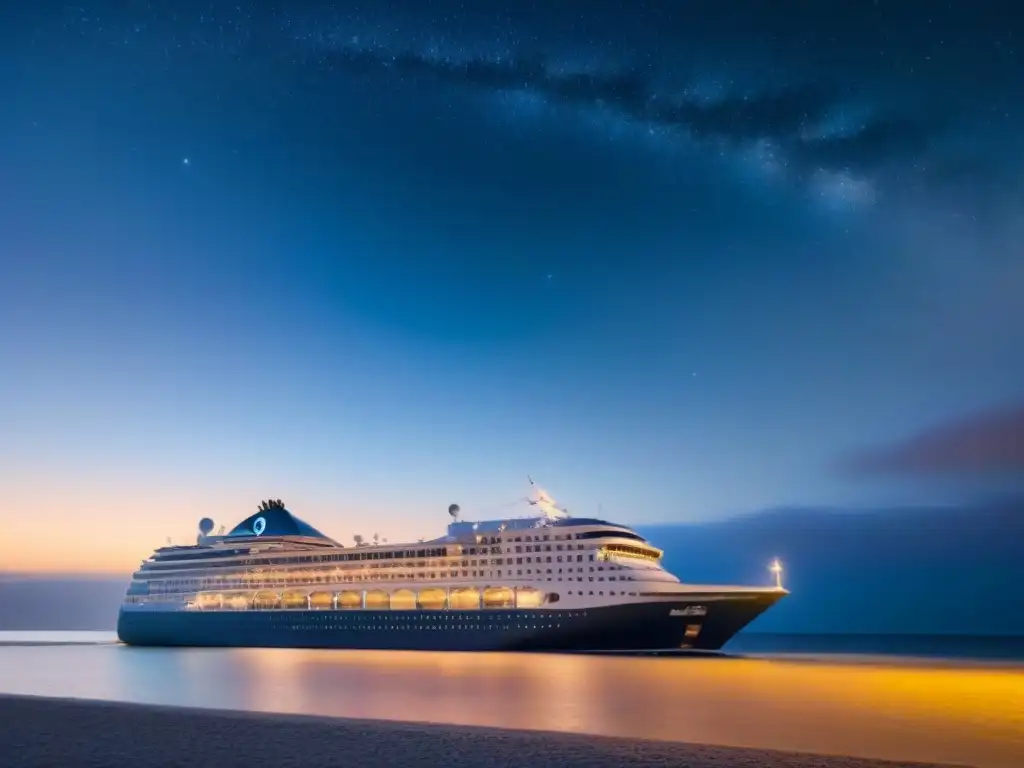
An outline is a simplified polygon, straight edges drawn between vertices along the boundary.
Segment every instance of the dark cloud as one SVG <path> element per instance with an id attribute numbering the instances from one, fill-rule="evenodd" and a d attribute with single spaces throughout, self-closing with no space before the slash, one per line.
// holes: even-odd
<path id="1" fill-rule="evenodd" d="M 731 97 L 713 101 L 683 101 L 673 104 L 660 105 L 644 114 L 640 105 L 636 103 L 621 102 L 617 105 L 630 116 L 640 119 L 652 119 L 663 124 L 686 130 L 698 137 L 709 137 L 740 141 L 753 141 L 763 139 L 778 141 L 790 141 L 806 128 L 825 117 L 829 109 L 837 103 L 838 95 L 835 90 L 817 84 L 802 84 L 781 90 L 750 96 Z"/>
<path id="2" fill-rule="evenodd" d="M 924 475 L 1006 473 L 1024 473 L 1024 403 L 999 410 L 991 411 L 932 428 L 902 442 L 866 451 L 850 459 L 848 466 L 857 472 L 865 474 Z"/>
<path id="3" fill-rule="evenodd" d="M 936 122 L 905 118 L 885 117 L 868 123 L 855 132 L 844 135 L 799 142 L 793 148 L 794 156 L 809 166 L 816 166 L 832 170 L 872 171 L 883 165 L 912 158 L 924 151 L 939 132 L 940 127 Z"/>
<path id="4" fill-rule="evenodd" d="M 539 96 L 553 103 L 570 107 L 592 107 L 610 110 L 640 125 L 673 130 L 698 140 L 714 141 L 743 146 L 765 141 L 781 153 L 779 160 L 796 174 L 819 169 L 860 173 L 874 171 L 879 165 L 911 157 L 927 147 L 935 132 L 933 123 L 890 115 L 869 116 L 858 127 L 818 136 L 814 131 L 833 111 L 841 109 L 849 98 L 847 90 L 829 83 L 803 83 L 751 93 L 714 98 L 699 95 L 694 83 L 680 83 L 669 93 L 648 70 L 565 72 L 537 58 L 458 59 L 423 55 L 414 51 L 393 52 L 382 48 L 341 47 L 332 51 L 325 60 L 331 68 L 362 75 L 391 73 L 401 78 L 424 77 L 455 86 L 496 91 L 523 91 Z"/>

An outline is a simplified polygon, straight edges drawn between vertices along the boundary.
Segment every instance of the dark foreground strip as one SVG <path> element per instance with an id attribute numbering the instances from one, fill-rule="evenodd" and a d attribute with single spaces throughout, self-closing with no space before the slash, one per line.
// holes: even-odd
<path id="1" fill-rule="evenodd" d="M 660 766 L 675 768 L 874 768 L 909 764 L 753 750 L 565 734 L 222 711 L 34 697 L 0 696 L 0 765 L 4 768 L 112 768 L 125 765 L 134 768 L 326 768 L 330 766 L 392 766 L 407 768 L 495 768 L 506 766 L 577 768 Z"/>

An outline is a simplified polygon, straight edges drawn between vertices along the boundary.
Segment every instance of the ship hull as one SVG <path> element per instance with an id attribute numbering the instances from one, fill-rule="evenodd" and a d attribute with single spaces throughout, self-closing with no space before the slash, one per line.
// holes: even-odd
<path id="1" fill-rule="evenodd" d="M 142 607 L 122 607 L 118 622 L 118 636 L 125 644 L 143 646 L 236 647 L 273 647 L 441 651 L 648 651 L 678 649 L 719 650 L 737 633 L 786 593 L 758 592 L 753 594 L 675 599 L 576 609 L 396 610 L 253 610 L 231 611 L 164 610 Z"/>

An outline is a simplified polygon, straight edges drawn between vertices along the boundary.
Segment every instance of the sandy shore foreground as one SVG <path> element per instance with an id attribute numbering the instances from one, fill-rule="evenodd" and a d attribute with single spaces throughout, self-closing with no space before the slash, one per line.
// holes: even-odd
<path id="1" fill-rule="evenodd" d="M 7 768 L 111 767 L 154 768 L 230 768 L 237 765 L 247 768 L 325 768 L 329 766 L 412 766 L 416 768 L 496 768 L 506 766 L 597 768 L 601 766 L 671 766 L 675 768 L 870 768 L 912 764 L 591 736 L 224 711 L 34 697 L 0 696 L 0 766 Z"/>

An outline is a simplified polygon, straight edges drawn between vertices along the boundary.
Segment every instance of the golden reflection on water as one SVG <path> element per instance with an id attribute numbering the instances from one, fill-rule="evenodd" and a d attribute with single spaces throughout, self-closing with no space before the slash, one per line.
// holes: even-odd
<path id="1" fill-rule="evenodd" d="M 634 658 L 557 655 L 251 650 L 237 651 L 251 684 L 245 706 L 252 709 L 600 734 L 991 766 L 1024 766 L 1024 668 L 811 662 L 734 658 Z"/>
<path id="2" fill-rule="evenodd" d="M 0 647 L 0 692 L 97 698 L 179 705 L 572 732 L 972 765 L 982 768 L 1024 768 L 1024 665 L 916 662 L 892 658 L 873 662 L 747 658 L 638 658 L 575 655 L 431 653 L 270 649 L 148 649 L 114 646 Z"/>

